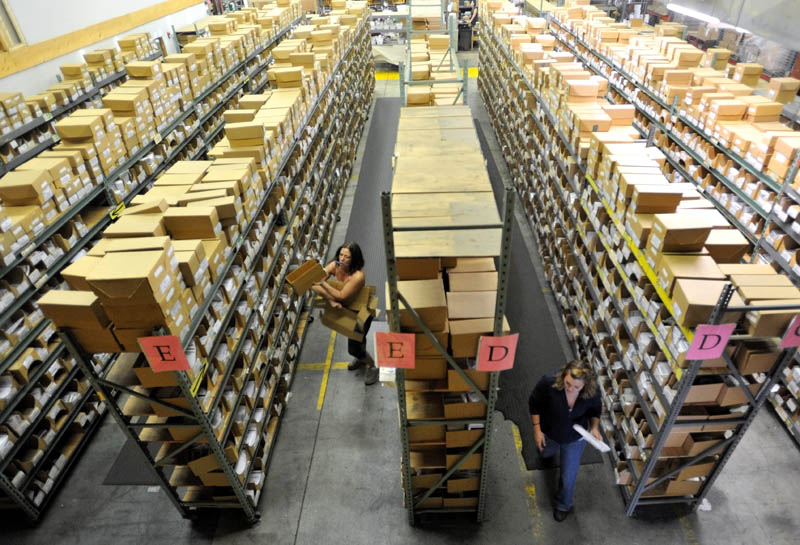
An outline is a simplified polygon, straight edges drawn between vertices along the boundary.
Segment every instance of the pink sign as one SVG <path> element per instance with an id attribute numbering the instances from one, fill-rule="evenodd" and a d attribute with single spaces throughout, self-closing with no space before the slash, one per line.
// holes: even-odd
<path id="1" fill-rule="evenodd" d="M 139 338 L 137 340 L 143 351 L 147 360 L 154 372 L 175 371 L 189 371 L 190 367 L 182 347 L 180 340 L 177 336 L 152 336 Z"/>
<path id="2" fill-rule="evenodd" d="M 414 334 L 383 332 L 376 332 L 376 341 L 377 363 L 378 367 L 411 369 L 415 369 L 415 338 Z"/>
<path id="3" fill-rule="evenodd" d="M 795 316 L 785 334 L 781 342 L 780 346 L 782 349 L 800 346 L 800 314 Z"/>
<path id="4" fill-rule="evenodd" d="M 705 324 L 696 326 L 694 337 L 686 356 L 686 360 L 702 360 L 719 358 L 722 354 L 727 343 L 735 328 L 735 324 L 722 324 L 718 325 Z"/>
<path id="5" fill-rule="evenodd" d="M 477 366 L 477 370 L 482 371 L 500 371 L 510 369 L 513 367 L 519 334 L 515 333 L 510 335 L 494 337 L 495 336 L 481 336 L 479 340 Z"/>

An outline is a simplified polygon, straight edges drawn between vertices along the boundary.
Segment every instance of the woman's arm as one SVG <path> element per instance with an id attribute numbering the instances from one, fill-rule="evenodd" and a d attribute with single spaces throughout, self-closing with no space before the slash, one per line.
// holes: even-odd
<path id="1" fill-rule="evenodd" d="M 597 439 L 601 441 L 603 440 L 602 436 L 599 430 L 599 425 L 600 419 L 597 417 L 592 417 L 590 421 L 590 433 Z"/>
<path id="2" fill-rule="evenodd" d="M 321 282 L 321 287 L 338 302 L 346 301 L 351 297 L 359 292 L 365 283 L 365 276 L 363 271 L 356 271 L 347 281 L 341 289 L 337 289 L 332 286 L 326 281 Z"/>

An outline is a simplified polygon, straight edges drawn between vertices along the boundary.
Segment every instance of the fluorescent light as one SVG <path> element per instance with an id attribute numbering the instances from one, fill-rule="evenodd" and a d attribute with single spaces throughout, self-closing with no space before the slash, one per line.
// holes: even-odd
<path id="1" fill-rule="evenodd" d="M 671 11 L 694 18 L 707 23 L 716 25 L 720 23 L 719 19 L 715 17 L 707 15 L 692 9 L 672 3 L 668 3 L 666 7 Z"/>

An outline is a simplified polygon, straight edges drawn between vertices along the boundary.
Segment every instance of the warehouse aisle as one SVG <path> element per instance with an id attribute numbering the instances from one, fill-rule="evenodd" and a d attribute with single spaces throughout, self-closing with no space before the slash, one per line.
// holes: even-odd
<path id="1" fill-rule="evenodd" d="M 712 510 L 683 516 L 666 506 L 661 513 L 627 518 L 608 462 L 582 466 L 576 496 L 576 513 L 561 525 L 552 519 L 550 502 L 555 480 L 554 471 L 527 471 L 522 456 L 523 442 L 511 421 L 498 412 L 492 445 L 486 519 L 483 525 L 461 519 L 439 519 L 415 528 L 408 524 L 400 486 L 400 455 L 395 392 L 385 372 L 379 385 L 364 387 L 363 371 L 347 372 L 346 340 L 324 328 L 317 320 L 310 326 L 260 502 L 261 521 L 251 528 L 236 513 L 209 513 L 197 522 L 182 520 L 159 487 L 102 484 L 125 440 L 113 419 L 107 418 L 38 526 L 30 527 L 17 517 L 2 516 L 2 544 L 106 545 L 112 538 L 115 545 L 245 544 L 296 545 L 327 544 L 520 544 L 524 543 L 690 545 L 726 545 L 750 543 L 795 544 L 800 529 L 794 497 L 800 486 L 800 453 L 767 409 L 761 412 L 709 495 Z M 344 241 L 357 192 L 375 189 L 356 181 L 372 178 L 363 154 L 367 144 L 364 137 L 331 246 Z M 482 125 L 484 139 L 501 176 L 504 168 L 493 133 Z M 397 81 L 378 81 L 375 96 L 398 96 Z M 522 221 L 519 232 L 535 271 L 539 261 Z M 364 135 L 395 129 L 376 125 Z M 547 326 L 557 333 L 561 327 L 557 317 Z M 532 273 L 520 269 L 522 281 Z M 478 99 L 472 79 L 472 100 Z M 510 389 L 505 382 L 501 400 Z M 370 122 L 382 118 L 373 112 Z"/>

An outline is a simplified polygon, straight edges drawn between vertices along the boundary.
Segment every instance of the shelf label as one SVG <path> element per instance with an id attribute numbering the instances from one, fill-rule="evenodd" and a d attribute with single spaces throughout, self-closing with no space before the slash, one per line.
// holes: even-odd
<path id="1" fill-rule="evenodd" d="M 800 315 L 798 313 L 792 321 L 781 342 L 780 346 L 782 349 L 800 346 Z"/>
<path id="2" fill-rule="evenodd" d="M 519 333 L 509 335 L 503 336 L 481 336 L 479 340 L 477 359 L 477 370 L 482 371 L 501 371 L 513 368 Z"/>
<path id="3" fill-rule="evenodd" d="M 203 365 L 200 371 L 197 373 L 191 386 L 190 392 L 192 396 L 196 396 L 202 382 L 207 372 L 209 364 L 208 365 L 208 361 L 205 357 L 203 360 Z"/>
<path id="4" fill-rule="evenodd" d="M 181 345 L 180 339 L 176 336 L 153 336 L 137 338 L 137 340 L 144 353 L 147 360 L 154 372 L 179 371 L 190 371 L 191 369 L 185 354 Z"/>
<path id="5" fill-rule="evenodd" d="M 411 369 L 415 369 L 415 338 L 414 334 L 384 332 L 376 332 L 375 342 L 376 342 L 377 363 L 378 367 L 392 368 Z"/>
<path id="6" fill-rule="evenodd" d="M 116 221 L 122 214 L 125 209 L 125 202 L 120 202 L 109 212 L 109 216 L 112 221 Z"/>
<path id="7" fill-rule="evenodd" d="M 48 121 L 52 120 L 53 117 L 51 113 L 49 112 L 45 112 L 43 115 L 43 119 L 46 121 Z"/>
<path id="8" fill-rule="evenodd" d="M 686 360 L 702 360 L 719 358 L 722 354 L 727 343 L 735 328 L 735 324 L 722 324 L 718 325 L 706 324 L 696 326 L 695 334 L 686 356 Z"/>

